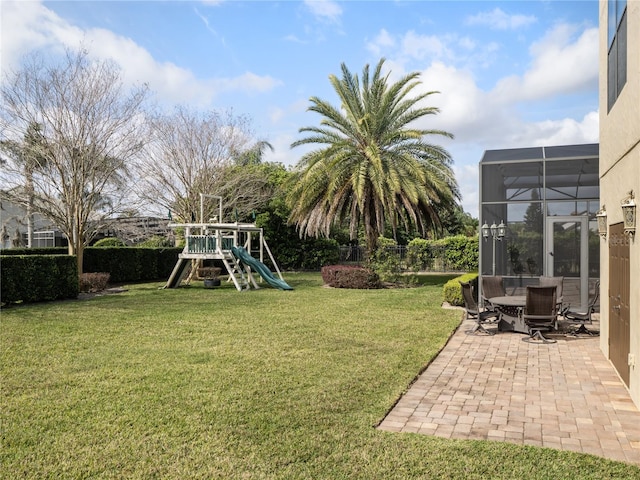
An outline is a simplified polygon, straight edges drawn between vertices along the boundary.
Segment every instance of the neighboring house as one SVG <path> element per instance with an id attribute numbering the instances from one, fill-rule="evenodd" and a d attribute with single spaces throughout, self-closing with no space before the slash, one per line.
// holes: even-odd
<path id="1" fill-rule="evenodd" d="M 173 232 L 168 226 L 170 219 L 150 217 L 124 217 L 111 220 L 108 226 L 98 231 L 92 243 L 102 238 L 109 237 L 116 237 L 122 240 L 128 245 L 135 245 L 157 236 L 168 238 L 170 242 L 176 241 Z M 27 231 L 27 217 L 25 208 L 5 199 L 0 199 L 0 249 L 19 248 L 24 248 L 28 246 Z M 34 214 L 32 248 L 47 247 L 60 247 L 68 245 L 66 237 L 53 223 L 39 214 Z"/>
<path id="2" fill-rule="evenodd" d="M 170 222 L 169 218 L 164 218 L 141 216 L 134 217 L 123 217 L 114 219 L 110 221 L 108 226 L 99 230 L 92 243 L 100 239 L 110 237 L 115 237 L 123 241 L 128 245 L 135 245 L 141 243 L 154 237 L 164 237 L 174 242 L 174 235 L 172 230 L 167 226 Z"/>
<path id="3" fill-rule="evenodd" d="M 27 218 L 26 209 L 3 198 L 0 202 L 0 248 L 5 249 L 27 247 L 28 243 L 27 232 Z M 43 247 L 66 246 L 66 238 L 53 223 L 42 216 L 38 214 L 34 214 L 33 223 L 33 230 L 32 247 Z"/>
<path id="4" fill-rule="evenodd" d="M 635 234 L 625 233 L 622 203 L 639 203 L 640 197 L 640 1 L 600 0 L 599 9 L 600 35 L 599 64 L 600 76 L 599 80 L 600 144 L 600 196 L 606 221 L 607 229 L 600 243 L 601 279 L 600 346 L 603 352 L 610 360 L 629 390 L 634 403 L 640 408 L 640 294 L 640 240 L 637 228 Z M 629 198 L 629 192 L 633 192 L 634 199 Z M 633 219 L 634 227 L 638 220 Z"/>

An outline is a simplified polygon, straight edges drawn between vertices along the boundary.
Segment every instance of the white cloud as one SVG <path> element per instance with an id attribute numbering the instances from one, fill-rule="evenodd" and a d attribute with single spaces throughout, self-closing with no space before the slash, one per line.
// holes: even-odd
<path id="1" fill-rule="evenodd" d="M 512 135 L 511 139 L 514 145 L 522 144 L 522 140 L 529 140 L 529 145 L 560 145 L 586 143 L 597 143 L 599 136 L 599 113 L 596 111 L 589 112 L 581 119 L 564 118 L 556 120 L 546 120 L 523 125 L 523 131 L 518 135 Z"/>
<path id="2" fill-rule="evenodd" d="M 478 164 L 484 150 L 544 145 L 560 145 L 598 142 L 599 115 L 597 111 L 588 111 L 581 117 L 571 118 L 570 113 L 563 115 L 556 110 L 548 112 L 548 118 L 540 121 L 528 121 L 522 112 L 531 102 L 546 99 L 557 99 L 584 89 L 597 90 L 597 29 L 587 29 L 573 40 L 571 28 L 559 25 L 529 49 L 533 58 L 529 69 L 520 76 L 512 76 L 498 81 L 493 88 L 483 89 L 479 87 L 472 71 L 455 67 L 442 60 L 432 61 L 428 67 L 421 71 L 422 91 L 441 91 L 427 99 L 428 105 L 440 108 L 440 114 L 422 119 L 421 127 L 447 130 L 455 135 L 455 140 L 431 139 L 451 151 L 455 164 L 454 169 L 463 197 L 462 207 L 474 216 L 478 215 Z M 392 60 L 387 66 L 395 65 Z"/>
<path id="3" fill-rule="evenodd" d="M 219 36 L 216 30 L 212 28 L 209 21 L 207 17 L 200 13 L 200 12 L 197 8 L 194 8 L 195 15 L 198 16 L 205 26 L 206 29 L 216 37 L 218 37 Z"/>
<path id="4" fill-rule="evenodd" d="M 471 72 L 457 69 L 436 61 L 428 68 L 421 73 L 422 89 L 430 91 L 438 89 L 441 93 L 430 96 L 428 102 L 442 111 L 437 116 L 424 119 L 425 128 L 439 128 L 453 133 L 456 138 L 453 143 L 460 143 L 480 145 L 484 149 L 507 148 L 516 146 L 598 142 L 598 112 L 588 112 L 583 118 L 573 119 L 569 117 L 553 118 L 536 122 L 527 122 L 520 111 L 522 99 L 505 98 L 499 89 L 484 91 L 478 87 Z"/>
<path id="5" fill-rule="evenodd" d="M 337 2 L 330 0 L 305 0 L 305 4 L 312 14 L 319 18 L 333 22 L 338 22 L 342 14 L 342 9 Z"/>
<path id="6" fill-rule="evenodd" d="M 130 39 L 107 30 L 98 28 L 83 30 L 71 25 L 41 4 L 36 2 L 3 2 L 2 63 L 2 71 L 17 67 L 21 57 L 33 50 L 48 50 L 61 51 L 65 48 L 75 49 L 82 45 L 96 58 L 111 59 L 121 67 L 124 80 L 129 83 L 147 83 L 153 91 L 157 92 L 164 101 L 179 103 L 192 103 L 205 107 L 209 106 L 214 98 L 224 93 L 233 91 L 254 92 L 264 92 L 281 85 L 280 81 L 269 76 L 261 76 L 250 72 L 231 78 L 217 78 L 199 79 L 189 70 L 170 62 L 157 62 L 149 52 Z M 7 22 L 5 18 L 11 18 L 12 22 Z"/>
<path id="7" fill-rule="evenodd" d="M 376 56 L 381 56 L 383 51 L 387 49 L 395 47 L 396 43 L 395 39 L 386 29 L 382 29 L 376 37 L 371 41 L 366 44 L 366 48 Z"/>
<path id="8" fill-rule="evenodd" d="M 286 108 L 276 107 L 272 107 L 269 112 L 269 117 L 272 124 L 277 124 L 284 120 L 289 118 L 292 116 L 297 115 L 306 111 L 309 105 L 309 99 L 300 99 L 287 106 Z"/>
<path id="9" fill-rule="evenodd" d="M 584 31 L 575 41 L 571 41 L 572 28 L 566 25 L 559 25 L 542 39 L 531 47 L 530 51 L 534 57 L 531 67 L 522 77 L 513 76 L 505 78 L 496 86 L 496 90 L 501 96 L 515 100 L 533 100 L 542 99 L 565 93 L 571 93 L 592 88 L 597 88 L 598 76 L 598 28 L 591 28 Z"/>
<path id="10" fill-rule="evenodd" d="M 409 30 L 404 36 L 402 40 L 402 53 L 408 57 L 420 60 L 427 58 L 441 58 L 452 55 L 447 46 L 447 38 L 430 35 L 421 35 Z"/>
<path id="11" fill-rule="evenodd" d="M 289 167 L 295 166 L 303 155 L 311 149 L 310 147 L 306 146 L 297 147 L 293 149 L 290 148 L 292 142 L 298 139 L 289 133 L 281 133 L 272 138 L 268 139 L 269 143 L 274 147 L 274 151 L 268 150 L 264 152 L 264 162 L 277 162 Z"/>
<path id="12" fill-rule="evenodd" d="M 2 13 L 2 25 L 1 68 L 3 72 L 16 67 L 22 56 L 35 49 L 51 48 L 51 35 L 60 36 L 62 31 L 73 30 L 70 26 L 65 24 L 60 18 L 37 2 L 19 2 L 3 1 L 1 5 Z"/>
<path id="13" fill-rule="evenodd" d="M 483 12 L 467 18 L 465 22 L 468 25 L 483 25 L 496 30 L 516 30 L 530 25 L 538 21 L 534 15 L 511 15 L 498 8 L 496 8 L 489 12 Z"/>
<path id="14" fill-rule="evenodd" d="M 301 44 L 306 44 L 307 42 L 300 39 L 295 35 L 293 34 L 289 34 L 284 37 L 284 40 L 287 40 L 285 41 Z"/>
<path id="15" fill-rule="evenodd" d="M 382 29 L 374 39 L 366 44 L 366 48 L 371 52 L 377 56 L 386 56 L 385 53 L 398 49 L 394 54 L 396 63 L 401 63 L 407 60 L 418 60 L 448 58 L 452 57 L 453 53 L 448 45 L 454 37 L 448 36 L 422 35 L 412 30 L 407 32 L 401 36 L 396 36 L 389 33 L 386 29 Z M 466 47 L 470 46 L 469 39 L 465 39 L 462 44 Z"/>
<path id="16" fill-rule="evenodd" d="M 442 62 L 434 62 L 428 68 L 421 72 L 421 90 L 426 91 L 436 91 L 441 92 L 428 97 L 428 103 L 440 109 L 440 113 L 434 117 L 426 118 L 424 122 L 433 123 L 429 128 L 436 128 L 446 130 L 454 134 L 459 140 L 464 141 L 478 134 L 478 126 L 487 126 L 487 117 L 491 116 L 493 109 L 489 105 L 489 96 L 478 88 L 471 72 L 446 65 Z"/>

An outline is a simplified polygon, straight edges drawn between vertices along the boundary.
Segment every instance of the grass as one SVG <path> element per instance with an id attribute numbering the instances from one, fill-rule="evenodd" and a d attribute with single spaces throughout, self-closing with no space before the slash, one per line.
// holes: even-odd
<path id="1" fill-rule="evenodd" d="M 1 314 L 1 478 L 190 478 L 300 479 L 513 478 L 640 478 L 640 468 L 588 455 L 495 442 L 447 440 L 423 435 L 383 432 L 374 428 L 419 372 L 436 355 L 460 321 L 461 312 L 440 309 L 442 282 L 432 279 L 420 288 L 359 291 L 322 288 L 319 274 L 287 274 L 286 279 L 296 290 L 284 292 L 268 288 L 240 293 L 227 284 L 218 289 L 204 289 L 197 283 L 187 288 L 159 290 L 160 284 L 134 285 L 128 292 L 81 301 L 57 302 L 4 309 Z"/>

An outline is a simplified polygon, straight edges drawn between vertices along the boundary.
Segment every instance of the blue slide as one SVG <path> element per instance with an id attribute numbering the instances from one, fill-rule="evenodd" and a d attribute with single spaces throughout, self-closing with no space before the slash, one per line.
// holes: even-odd
<path id="1" fill-rule="evenodd" d="M 253 257 L 242 247 L 232 247 L 232 251 L 235 257 L 259 273 L 262 278 L 270 285 L 275 288 L 278 288 L 284 290 L 292 290 L 294 289 L 285 282 L 274 276 L 268 267 L 258 260 Z"/>

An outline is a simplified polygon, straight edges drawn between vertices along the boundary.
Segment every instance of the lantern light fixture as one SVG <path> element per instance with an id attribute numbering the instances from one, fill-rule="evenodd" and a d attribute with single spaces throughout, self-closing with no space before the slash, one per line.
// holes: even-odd
<path id="1" fill-rule="evenodd" d="M 495 277 L 496 271 L 496 240 L 501 240 L 506 234 L 506 226 L 502 220 L 498 226 L 494 221 L 490 227 L 486 222 L 482 225 L 481 230 L 482 236 L 486 242 L 491 236 L 492 240 L 492 273 Z"/>
<path id="2" fill-rule="evenodd" d="M 635 235 L 636 225 L 636 207 L 635 198 L 633 190 L 631 190 L 626 197 L 622 200 L 621 204 L 623 216 L 624 232 L 626 235 L 631 236 Z"/>
<path id="3" fill-rule="evenodd" d="M 606 208 L 604 204 L 596 213 L 596 215 L 598 230 L 599 235 L 604 239 L 606 239 L 607 233 L 607 217 Z"/>

